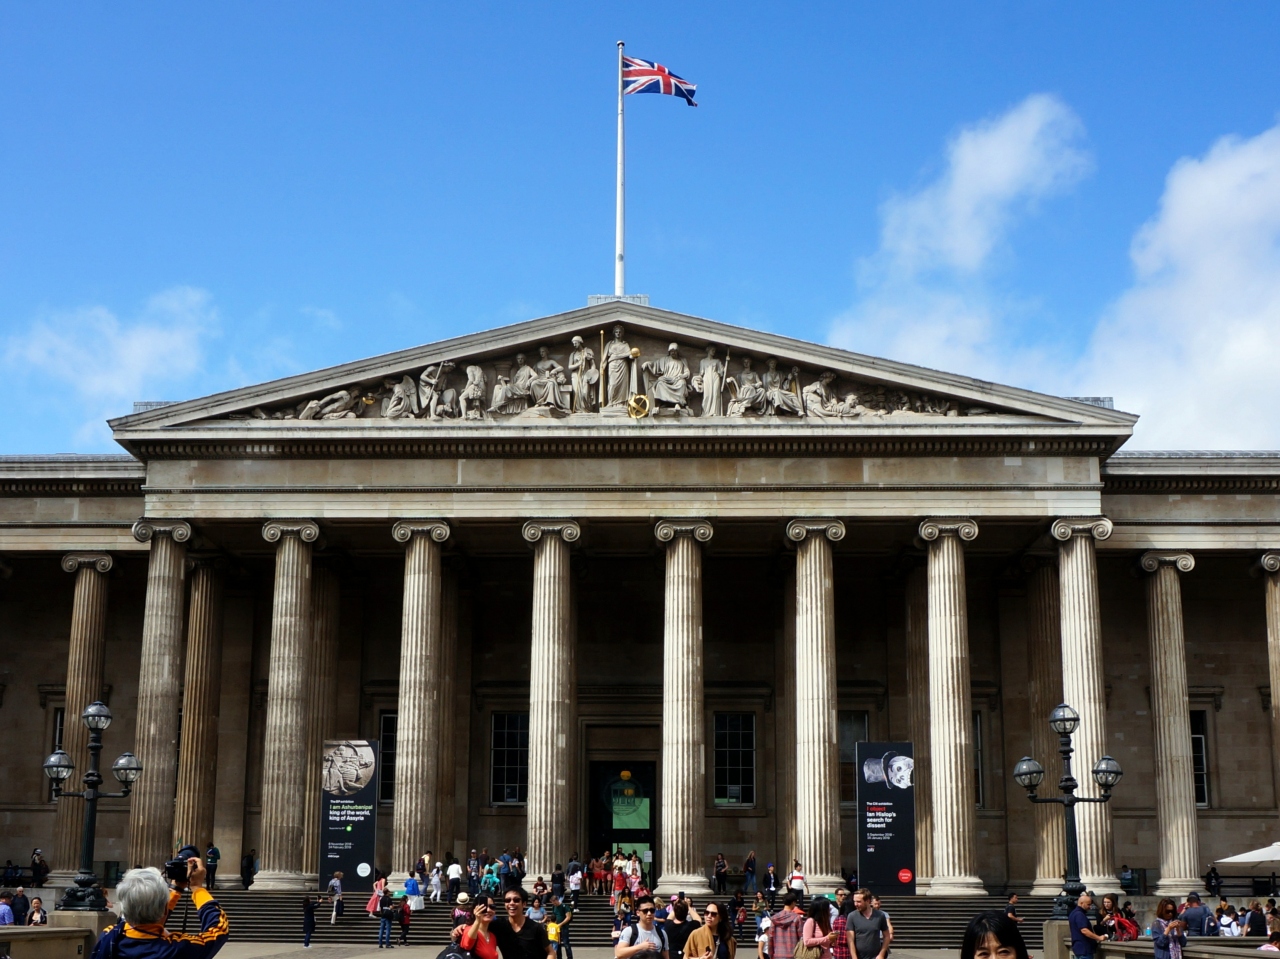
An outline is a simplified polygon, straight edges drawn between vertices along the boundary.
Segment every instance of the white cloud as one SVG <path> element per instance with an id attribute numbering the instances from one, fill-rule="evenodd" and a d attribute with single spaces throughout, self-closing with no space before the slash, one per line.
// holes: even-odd
<path id="1" fill-rule="evenodd" d="M 1143 415 L 1131 446 L 1151 448 L 1280 448 L 1280 282 L 1280 128 L 1279 124 L 1250 139 L 1223 137 L 1203 157 L 1178 160 L 1169 174 L 1157 214 L 1136 234 L 1131 250 L 1136 282 L 1102 316 L 1078 374 L 1081 389 L 1116 395 L 1117 406 Z"/>
<path id="2" fill-rule="evenodd" d="M 43 383 L 50 413 L 65 415 L 77 422 L 76 441 L 98 445 L 108 434 L 104 419 L 129 412 L 133 400 L 180 399 L 193 394 L 191 380 L 204 369 L 204 342 L 217 333 L 218 317 L 207 291 L 181 285 L 152 296 L 136 317 L 123 321 L 105 306 L 92 306 L 48 314 L 35 320 L 27 331 L 9 336 L 4 345 L 4 364 L 11 380 Z M 49 383 L 61 384 L 61 389 L 47 390 Z"/>

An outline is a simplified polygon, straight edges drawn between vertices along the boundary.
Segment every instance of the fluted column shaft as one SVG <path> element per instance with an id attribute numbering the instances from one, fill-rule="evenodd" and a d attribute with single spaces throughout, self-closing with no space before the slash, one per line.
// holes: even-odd
<path id="1" fill-rule="evenodd" d="M 1051 562 L 1041 562 L 1030 573 L 1027 586 L 1028 614 L 1028 658 L 1031 755 L 1044 765 L 1046 782 L 1056 784 L 1062 777 L 1058 738 L 1047 723 L 1053 709 L 1063 702 L 1060 591 L 1057 567 Z M 1062 810 L 1057 804 L 1035 804 L 1033 808 L 1036 843 L 1036 870 L 1031 895 L 1056 895 L 1062 888 L 1066 862 L 1066 849 Z"/>
<path id="2" fill-rule="evenodd" d="M 974 783 L 971 769 L 973 741 L 966 588 L 963 541 L 973 541 L 979 531 L 971 520 L 925 520 L 920 526 L 920 535 L 928 544 L 928 608 L 930 715 L 934 839 L 933 846 L 934 871 L 927 894 L 939 896 L 986 894 L 976 868 L 976 818 Z"/>
<path id="3" fill-rule="evenodd" d="M 1153 896 L 1185 895 L 1185 890 L 1198 886 L 1198 837 L 1184 632 L 1179 574 L 1195 567 L 1192 555 L 1184 552 L 1147 552 L 1140 563 L 1149 574 L 1146 587 L 1157 815 L 1160 855 L 1160 877 Z"/>
<path id="4" fill-rule="evenodd" d="M 576 760 L 574 738 L 576 696 L 573 684 L 572 602 L 569 543 L 580 538 L 577 523 L 526 523 L 522 535 L 535 546 L 530 679 L 529 758 L 529 785 L 527 815 L 529 874 L 550 876 L 556 862 L 566 863 L 574 841 L 573 803 L 571 770 Z"/>
<path id="5" fill-rule="evenodd" d="M 397 746 L 391 869 L 393 878 L 402 879 L 420 856 L 440 848 L 435 831 L 438 827 L 439 730 L 443 687 L 442 572 L 441 547 L 451 530 L 443 521 L 398 522 L 393 531 L 394 538 L 406 544 L 397 729 Z"/>
<path id="6" fill-rule="evenodd" d="M 61 562 L 64 570 L 76 573 L 69 641 L 62 748 L 68 753 L 75 765 L 76 771 L 66 787 L 71 790 L 81 789 L 81 777 L 88 768 L 88 731 L 80 717 L 86 707 L 101 698 L 104 680 L 106 621 L 108 602 L 108 573 L 112 567 L 112 557 L 106 554 L 82 554 L 66 555 Z M 83 805 L 77 800 L 58 801 L 55 814 L 51 882 L 68 881 L 78 872 L 83 824 Z"/>
<path id="7" fill-rule="evenodd" d="M 312 621 L 313 639 L 309 672 L 308 719 L 305 752 L 305 777 L 302 870 L 310 886 L 314 887 L 313 876 L 318 882 L 321 791 L 323 771 L 323 743 L 334 735 L 337 682 L 338 630 L 340 610 L 340 585 L 335 571 L 317 565 L 313 568 L 312 603 Z"/>
<path id="8" fill-rule="evenodd" d="M 796 855 L 814 888 L 841 884 L 839 804 L 839 777 L 833 559 L 831 541 L 843 538 L 846 529 L 839 521 L 794 521 L 786 528 L 789 539 L 797 543 L 796 574 L 795 690 L 796 714 Z"/>
<path id="9" fill-rule="evenodd" d="M 933 874 L 932 780 L 931 769 L 929 678 L 928 604 L 927 569 L 920 567 L 911 571 L 907 578 L 906 601 L 906 647 L 909 711 L 909 725 L 915 761 L 914 772 L 916 858 L 916 886 L 921 893 L 926 890 Z"/>
<path id="10" fill-rule="evenodd" d="M 260 852 L 261 868 L 254 884 L 264 890 L 306 888 L 302 867 L 304 812 L 303 794 L 306 786 L 306 744 L 308 729 L 310 678 L 312 659 L 312 544 L 319 538 L 318 526 L 309 522 L 270 522 L 264 526 L 263 537 L 277 545 L 264 745 Z"/>
<path id="11" fill-rule="evenodd" d="M 134 537 L 151 543 L 144 613 L 134 753 L 145 770 L 134 786 L 130 803 L 130 861 L 147 865 L 163 863 L 174 851 L 172 845 L 175 807 L 180 685 L 182 681 L 186 543 L 192 530 L 186 523 L 163 525 L 142 520 L 134 526 Z"/>
<path id="12" fill-rule="evenodd" d="M 1106 519 L 1059 520 L 1051 528 L 1052 535 L 1059 541 L 1059 567 L 1063 700 L 1077 711 L 1081 720 L 1073 739 L 1073 771 L 1080 784 L 1077 795 L 1096 796 L 1100 793 L 1090 774 L 1094 764 L 1106 753 L 1107 736 L 1105 690 L 1102 656 L 1100 608 L 1097 577 L 1095 540 L 1109 537 L 1112 525 Z M 1083 803 L 1075 808 L 1078 835 L 1081 881 L 1090 889 L 1109 889 L 1116 883 L 1110 803 Z"/>
<path id="13" fill-rule="evenodd" d="M 1269 675 L 1271 695 L 1270 699 L 1272 762 L 1275 795 L 1280 798 L 1280 552 L 1267 552 L 1260 557 L 1259 566 L 1265 577 L 1265 604 L 1268 646 Z"/>
<path id="14" fill-rule="evenodd" d="M 178 773 L 173 839 L 175 845 L 190 844 L 203 851 L 213 837 L 218 751 L 218 737 L 222 659 L 223 580 L 216 559 L 201 558 L 195 562 L 191 575 L 181 733 L 180 763 Z"/>
<path id="15" fill-rule="evenodd" d="M 660 542 L 667 543 L 664 613 L 661 868 L 658 892 L 665 895 L 683 891 L 705 895 L 711 891 L 703 868 L 706 765 L 705 746 L 701 544 L 710 540 L 713 531 L 709 523 L 692 521 L 660 521 L 654 530 Z"/>
<path id="16" fill-rule="evenodd" d="M 455 848 L 455 809 L 458 778 L 456 774 L 457 752 L 457 725 L 456 709 L 458 684 L 455 677 L 458 649 L 458 585 L 456 571 L 444 567 L 442 571 L 442 611 L 441 615 L 442 645 L 442 676 L 449 678 L 442 685 L 439 730 L 439 766 L 436 835 L 438 839 L 439 861 L 445 861 L 444 854 L 451 852 L 461 861 L 466 859 L 467 850 Z"/>

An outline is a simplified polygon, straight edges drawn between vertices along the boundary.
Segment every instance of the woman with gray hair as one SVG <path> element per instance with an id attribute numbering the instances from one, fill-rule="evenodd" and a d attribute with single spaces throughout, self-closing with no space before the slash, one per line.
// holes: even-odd
<path id="1" fill-rule="evenodd" d="M 159 870 L 152 867 L 132 869 L 125 873 L 116 886 L 115 903 L 122 918 L 101 936 L 94 948 L 91 959 L 212 959 L 226 940 L 229 930 L 227 917 L 218 903 L 204 886 L 206 870 L 201 856 L 188 858 L 188 878 L 172 888 Z M 177 934 L 166 931 L 163 923 L 180 900 L 183 887 L 190 887 L 193 904 L 199 909 L 200 932 L 193 934 Z"/>

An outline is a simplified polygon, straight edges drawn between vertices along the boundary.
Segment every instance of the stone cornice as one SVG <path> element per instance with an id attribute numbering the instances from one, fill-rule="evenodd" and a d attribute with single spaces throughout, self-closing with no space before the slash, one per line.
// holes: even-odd
<path id="1" fill-rule="evenodd" d="M 275 519 L 265 523 L 262 529 L 262 537 L 269 543 L 278 543 L 285 535 L 297 535 L 302 542 L 310 544 L 318 541 L 320 531 L 317 523 L 311 520 L 285 520 Z"/>
<path id="2" fill-rule="evenodd" d="M 1174 566 L 1179 572 L 1186 573 L 1194 569 L 1195 561 L 1191 553 L 1183 551 L 1152 550 L 1144 553 L 1140 558 L 1139 565 L 1145 572 L 1153 573 L 1163 566 Z"/>
<path id="3" fill-rule="evenodd" d="M 430 519 L 415 519 L 413 520 L 401 520 L 395 523 L 392 529 L 392 536 L 398 543 L 409 543 L 416 533 L 428 536 L 434 543 L 441 544 L 449 539 L 451 532 L 451 528 L 448 523 L 442 520 Z"/>
<path id="4" fill-rule="evenodd" d="M 919 527 L 919 537 L 926 542 L 932 542 L 944 535 L 957 535 L 962 541 L 971 542 L 977 538 L 979 531 L 977 523 L 969 518 L 959 517 L 942 517 L 938 518 L 929 518 L 922 521 Z"/>
<path id="5" fill-rule="evenodd" d="M 522 536 L 529 544 L 535 544 L 542 539 L 545 534 L 559 534 L 566 543 L 573 543 L 579 540 L 581 536 L 581 527 L 576 521 L 563 519 L 547 519 L 545 520 L 532 520 L 525 523 L 522 528 Z"/>
<path id="6" fill-rule="evenodd" d="M 1090 535 L 1096 540 L 1106 540 L 1111 536 L 1114 529 L 1113 523 L 1105 517 L 1062 517 L 1057 519 L 1051 524 L 1050 533 L 1053 538 L 1060 542 L 1066 542 L 1074 536 Z"/>
<path id="7" fill-rule="evenodd" d="M 189 523 L 179 520 L 153 520 L 144 518 L 135 522 L 132 528 L 134 538 L 140 542 L 146 543 L 151 541 L 156 534 L 169 535 L 176 543 L 184 543 L 190 540 L 192 533 L 192 529 Z"/>
<path id="8" fill-rule="evenodd" d="M 664 519 L 657 522 L 655 526 L 655 537 L 662 543 L 670 543 L 679 536 L 689 536 L 698 542 L 703 543 L 710 541 L 713 535 L 713 529 L 712 524 L 704 520 Z"/>
<path id="9" fill-rule="evenodd" d="M 837 519 L 816 519 L 796 519 L 789 522 L 786 528 L 786 535 L 789 541 L 798 543 L 804 540 L 811 532 L 824 534 L 827 539 L 833 542 L 843 539 L 846 533 L 845 523 Z"/>
<path id="10" fill-rule="evenodd" d="M 62 557 L 61 564 L 62 569 L 67 572 L 76 572 L 83 567 L 90 566 L 100 573 L 107 573 L 112 569 L 114 561 L 110 554 L 102 553 L 68 553 Z"/>

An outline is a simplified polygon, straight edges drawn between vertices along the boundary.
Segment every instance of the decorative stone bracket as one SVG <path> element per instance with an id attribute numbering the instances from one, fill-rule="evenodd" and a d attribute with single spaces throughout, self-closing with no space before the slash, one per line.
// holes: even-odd
<path id="1" fill-rule="evenodd" d="M 828 540 L 835 542 L 843 539 L 846 534 L 846 527 L 842 521 L 835 519 L 796 519 L 789 522 L 786 528 L 786 535 L 789 541 L 796 543 L 802 542 L 811 532 L 824 534 Z"/>
<path id="2" fill-rule="evenodd" d="M 1104 517 L 1060 517 L 1051 524 L 1050 533 L 1053 538 L 1060 542 L 1065 542 L 1078 535 L 1092 535 L 1095 540 L 1105 540 L 1111 537 L 1114 527 L 1112 521 Z"/>
<path id="3" fill-rule="evenodd" d="M 108 573 L 113 567 L 113 556 L 103 553 L 69 553 L 62 557 L 61 564 L 63 571 L 70 573 L 76 572 L 82 567 L 91 566 L 101 573 Z"/>
<path id="4" fill-rule="evenodd" d="M 144 543 L 150 542 L 157 533 L 168 534 L 176 543 L 184 543 L 190 540 L 192 533 L 192 527 L 186 521 L 178 520 L 155 520 L 143 518 L 135 522 L 132 528 L 132 534 L 137 541 Z"/>
<path id="5" fill-rule="evenodd" d="M 1141 556 L 1139 563 L 1142 570 L 1149 573 L 1154 573 L 1162 566 L 1174 566 L 1180 573 L 1186 573 L 1194 570 L 1195 560 L 1191 553 L 1183 551 L 1148 551 Z"/>
<path id="6" fill-rule="evenodd" d="M 713 535 L 713 526 L 705 520 L 659 520 L 655 527 L 655 536 L 661 543 L 669 543 L 679 536 L 690 536 L 698 542 L 703 543 L 710 541 Z"/>
<path id="7" fill-rule="evenodd" d="M 448 523 L 442 520 L 401 520 L 394 524 L 392 531 L 393 538 L 399 543 L 409 543 L 415 534 L 421 533 L 428 535 L 436 544 L 441 544 L 447 541 L 451 534 L 451 529 Z"/>
<path id="8" fill-rule="evenodd" d="M 979 531 L 977 523 L 970 519 L 962 517 L 944 517 L 940 518 L 928 518 L 922 521 L 919 528 L 919 537 L 926 542 L 933 542 L 943 535 L 955 535 L 965 542 L 970 542 L 976 539 Z"/>
<path id="9" fill-rule="evenodd" d="M 535 544 L 542 539 L 545 534 L 559 534 L 566 543 L 575 543 L 581 538 L 581 527 L 576 521 L 564 519 L 546 519 L 544 520 L 532 520 L 525 523 L 522 528 L 522 537 L 531 545 Z"/>
<path id="10" fill-rule="evenodd" d="M 319 539 L 320 531 L 317 523 L 311 520 L 270 520 L 263 525 L 262 532 L 263 539 L 270 543 L 278 543 L 284 535 L 297 535 L 303 543 L 314 543 Z"/>

